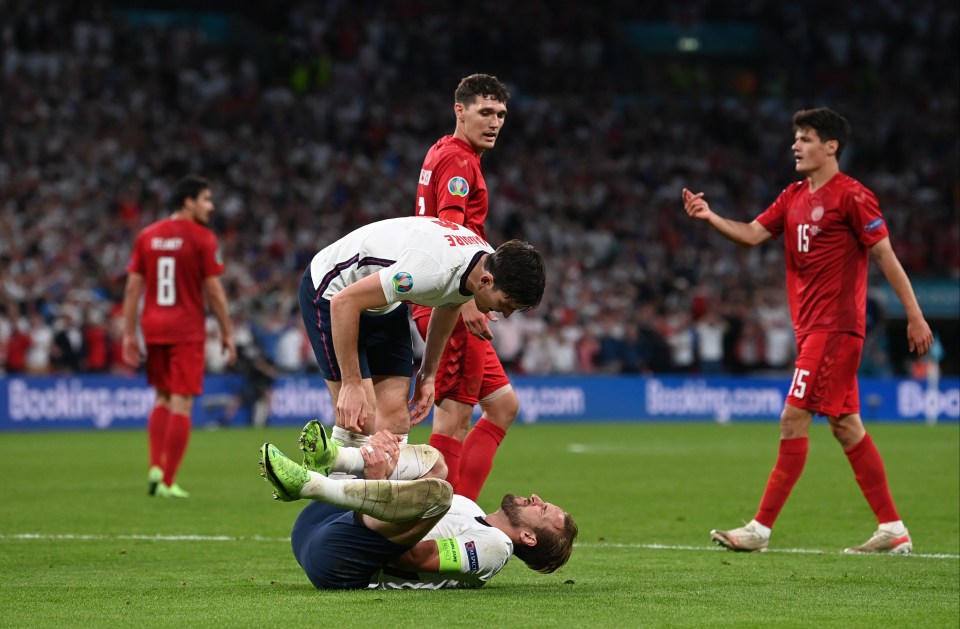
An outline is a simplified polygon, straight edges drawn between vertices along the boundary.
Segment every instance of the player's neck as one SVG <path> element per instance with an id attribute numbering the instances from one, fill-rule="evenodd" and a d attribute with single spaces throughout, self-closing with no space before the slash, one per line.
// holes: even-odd
<path id="1" fill-rule="evenodd" d="M 479 148 L 471 143 L 464 133 L 463 133 L 459 127 L 455 131 L 453 135 L 454 138 L 463 142 L 469 146 L 478 156 L 482 156 L 485 149 L 483 148 Z"/>
<path id="2" fill-rule="evenodd" d="M 181 209 L 173 212 L 170 217 L 171 220 L 183 220 L 197 222 L 196 218 L 189 212 L 187 210 Z"/>
<path id="3" fill-rule="evenodd" d="M 489 254 L 485 254 L 479 258 L 469 272 L 466 279 L 465 286 L 470 293 L 474 295 L 479 287 L 481 278 L 485 272 L 484 265 Z"/>
<path id="4" fill-rule="evenodd" d="M 815 192 L 831 180 L 834 176 L 840 172 L 838 164 L 832 162 L 806 174 L 810 192 Z"/>

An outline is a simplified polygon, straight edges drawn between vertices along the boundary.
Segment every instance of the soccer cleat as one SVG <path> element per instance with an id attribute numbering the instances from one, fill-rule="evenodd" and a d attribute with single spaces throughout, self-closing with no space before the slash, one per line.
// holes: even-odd
<path id="1" fill-rule="evenodd" d="M 314 419 L 308 422 L 304 427 L 299 438 L 300 449 L 303 453 L 303 466 L 307 469 L 321 474 L 325 476 L 329 476 L 336 461 L 339 446 L 335 440 L 328 439 L 324 429 L 318 420 Z"/>
<path id="2" fill-rule="evenodd" d="M 169 486 L 161 482 L 157 485 L 156 496 L 166 498 L 189 498 L 189 493 L 182 489 L 178 484 L 174 483 L 173 485 Z"/>
<path id="3" fill-rule="evenodd" d="M 883 529 L 879 529 L 862 545 L 845 549 L 844 552 L 850 554 L 873 553 L 904 554 L 910 554 L 912 551 L 912 541 L 906 528 L 904 526 L 900 532 L 894 533 Z"/>
<path id="4" fill-rule="evenodd" d="M 717 530 L 711 530 L 711 539 L 717 544 L 730 550 L 740 552 L 766 552 L 770 538 L 764 536 L 757 532 L 751 522 L 742 527 L 727 531 Z"/>
<path id="5" fill-rule="evenodd" d="M 163 475 L 162 469 L 158 466 L 151 466 L 148 472 L 148 494 L 152 496 L 156 494 L 158 486 L 162 481 Z"/>
<path id="6" fill-rule="evenodd" d="M 300 492 L 305 484 L 310 480 L 309 472 L 306 468 L 285 456 L 282 452 L 270 443 L 264 443 L 260 450 L 261 455 L 259 463 L 261 475 L 276 488 L 273 495 L 276 500 L 287 501 L 294 501 L 300 499 Z"/>

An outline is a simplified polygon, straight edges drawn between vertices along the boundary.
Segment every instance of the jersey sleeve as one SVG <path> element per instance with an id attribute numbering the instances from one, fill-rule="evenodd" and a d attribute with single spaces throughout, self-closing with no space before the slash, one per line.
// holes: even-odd
<path id="1" fill-rule="evenodd" d="M 201 254 L 202 276 L 205 278 L 220 275 L 224 272 L 225 268 L 222 259 L 222 255 L 218 246 L 216 236 L 211 231 L 206 231 L 205 236 L 202 240 L 203 244 Z"/>
<path id="2" fill-rule="evenodd" d="M 477 170 L 471 160 L 455 155 L 447 155 L 440 161 L 432 178 L 432 186 L 436 201 L 436 207 L 437 217 L 446 208 L 456 208 L 465 214 L 467 201 L 470 192 L 477 184 Z"/>
<path id="3" fill-rule="evenodd" d="M 771 234 L 774 239 L 778 238 L 784 232 L 784 219 L 787 206 L 785 198 L 789 189 L 784 190 L 770 206 L 755 219 Z"/>
<path id="4" fill-rule="evenodd" d="M 858 185 L 846 192 L 843 198 L 843 209 L 857 238 L 864 246 L 869 247 L 888 236 L 888 230 L 881 214 L 876 196 L 868 188 Z"/>
<path id="5" fill-rule="evenodd" d="M 458 536 L 433 540 L 437 543 L 440 556 L 440 573 L 471 575 L 485 582 L 498 573 L 506 564 L 512 554 L 512 544 L 507 537 L 497 530 L 472 529 Z"/>
<path id="6" fill-rule="evenodd" d="M 131 251 L 130 260 L 126 268 L 127 273 L 137 273 L 143 275 L 145 274 L 145 265 L 142 252 L 143 235 L 142 231 L 135 239 Z"/>

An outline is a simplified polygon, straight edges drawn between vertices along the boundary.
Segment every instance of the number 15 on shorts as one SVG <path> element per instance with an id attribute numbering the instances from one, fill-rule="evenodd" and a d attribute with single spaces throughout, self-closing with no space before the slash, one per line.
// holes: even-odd
<path id="1" fill-rule="evenodd" d="M 805 378 L 810 375 L 810 371 L 797 368 L 794 372 L 790 388 L 790 395 L 798 399 L 803 399 L 807 385 Z"/>

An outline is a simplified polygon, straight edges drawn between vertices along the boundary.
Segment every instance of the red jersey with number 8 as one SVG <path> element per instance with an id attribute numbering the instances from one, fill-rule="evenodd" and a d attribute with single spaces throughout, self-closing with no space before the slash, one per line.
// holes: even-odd
<path id="1" fill-rule="evenodd" d="M 847 332 L 863 337 L 865 333 L 867 274 L 870 247 L 889 235 L 875 195 L 858 181 L 839 172 L 817 191 L 811 193 L 806 180 L 791 184 L 780 195 L 756 220 L 776 238 L 783 234 L 786 263 L 786 285 L 795 330 L 798 337 L 814 331 Z"/>
<path id="2" fill-rule="evenodd" d="M 141 326 L 146 344 L 162 344 L 203 342 L 205 338 L 205 304 L 203 292 L 203 282 L 207 277 L 222 274 L 225 269 L 218 253 L 216 235 L 205 226 L 190 220 L 165 219 L 149 225 L 139 233 L 134 243 L 127 271 L 143 275 L 145 280 L 144 301 Z"/>

